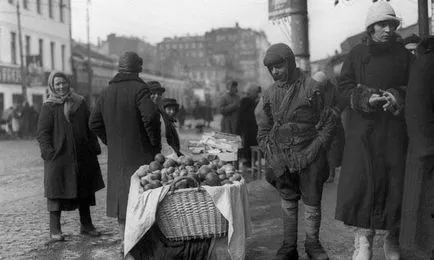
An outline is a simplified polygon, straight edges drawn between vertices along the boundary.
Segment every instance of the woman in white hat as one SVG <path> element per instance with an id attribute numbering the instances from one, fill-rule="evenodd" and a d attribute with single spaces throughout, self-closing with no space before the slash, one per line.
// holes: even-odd
<path id="1" fill-rule="evenodd" d="M 396 17 L 395 12 L 391 5 L 384 1 L 378 1 L 371 6 L 366 17 L 367 40 L 353 48 L 348 55 L 343 65 L 339 85 L 339 106 L 342 112 L 349 105 L 348 120 L 348 127 L 346 135 L 345 147 L 337 198 L 336 219 L 342 221 L 347 225 L 355 227 L 355 248 L 352 260 L 364 260 L 372 259 L 373 239 L 377 229 L 387 231 L 384 241 L 384 252 L 387 260 L 400 258 L 398 238 L 400 222 L 407 140 L 406 126 L 403 113 L 404 101 L 411 63 L 413 58 L 410 52 L 397 39 L 396 30 L 400 23 L 400 19 Z"/>

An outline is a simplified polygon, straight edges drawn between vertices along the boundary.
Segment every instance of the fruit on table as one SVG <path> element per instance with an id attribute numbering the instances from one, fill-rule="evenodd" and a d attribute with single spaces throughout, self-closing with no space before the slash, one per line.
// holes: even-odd
<path id="1" fill-rule="evenodd" d="M 216 186 L 225 185 L 229 185 L 242 180 L 242 175 L 236 170 L 232 164 L 227 164 L 215 157 L 211 156 L 207 158 L 203 158 L 198 161 L 194 161 L 191 157 L 186 156 L 182 156 L 175 160 L 170 158 L 166 158 L 161 154 L 157 154 L 154 161 L 150 162 L 149 167 L 145 170 L 140 171 L 137 174 L 140 179 L 140 187 L 139 191 L 141 192 L 167 185 L 176 184 L 171 188 L 178 189 L 182 189 L 196 187 L 196 183 L 192 179 L 196 180 L 203 185 Z M 191 179 L 180 179 L 180 178 L 186 176 L 193 178 Z"/>

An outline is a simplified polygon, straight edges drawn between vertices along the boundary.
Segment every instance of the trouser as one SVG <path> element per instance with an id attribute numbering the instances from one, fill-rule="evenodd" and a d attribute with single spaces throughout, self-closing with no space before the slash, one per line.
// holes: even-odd
<path id="1" fill-rule="evenodd" d="M 282 199 L 290 201 L 297 201 L 301 198 L 304 204 L 311 206 L 320 206 L 322 197 L 323 186 L 329 175 L 329 171 L 326 159 L 325 153 L 320 152 L 314 162 L 300 173 L 290 173 L 288 169 L 283 175 L 279 177 L 275 176 L 272 169 L 268 168 L 266 171 L 266 180 L 277 189 Z"/>

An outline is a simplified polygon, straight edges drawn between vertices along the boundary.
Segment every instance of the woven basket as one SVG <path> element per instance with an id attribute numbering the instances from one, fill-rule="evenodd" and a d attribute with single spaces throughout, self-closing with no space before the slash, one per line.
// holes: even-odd
<path id="1" fill-rule="evenodd" d="M 227 236 L 228 222 L 222 215 L 215 205 L 210 195 L 203 189 L 200 186 L 196 179 L 190 177 L 184 176 L 171 184 L 171 189 L 158 207 L 156 219 L 158 226 L 167 239 L 171 241 L 176 241 Z M 176 190 L 174 188 L 175 183 L 186 179 L 194 182 L 197 188 L 191 188 Z"/>

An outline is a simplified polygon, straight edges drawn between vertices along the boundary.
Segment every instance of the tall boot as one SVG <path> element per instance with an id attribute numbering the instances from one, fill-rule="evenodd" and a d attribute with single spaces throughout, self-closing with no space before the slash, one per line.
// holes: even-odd
<path id="1" fill-rule="evenodd" d="M 119 229 L 119 233 L 121 237 L 121 241 L 120 252 L 122 255 L 123 257 L 124 253 L 124 242 L 125 226 L 125 219 L 118 219 Z"/>
<path id="2" fill-rule="evenodd" d="M 297 233 L 298 223 L 298 201 L 290 201 L 282 200 L 283 224 L 284 238 L 283 243 L 279 250 L 278 250 L 276 255 L 275 260 L 298 260 L 299 258 L 297 248 L 297 237 L 298 231 Z"/>
<path id="3" fill-rule="evenodd" d="M 319 233 L 321 221 L 321 206 L 316 207 L 305 205 L 305 217 L 306 231 L 305 250 L 309 258 L 315 260 L 329 260 L 328 256 L 321 244 L 319 240 Z"/>
<path id="4" fill-rule="evenodd" d="M 355 237 L 355 249 L 353 255 L 352 260 L 371 260 L 373 256 L 373 239 L 375 234 L 375 230 L 359 228 L 356 228 L 355 233 L 354 231 Z"/>
<path id="5" fill-rule="evenodd" d="M 400 258 L 399 238 L 398 234 L 400 233 L 396 230 L 392 231 L 388 231 L 384 239 L 384 243 L 383 247 L 386 260 L 399 260 Z"/>
<path id="6" fill-rule="evenodd" d="M 92 222 L 89 205 L 87 204 L 80 203 L 79 208 L 80 221 L 81 225 L 80 229 L 80 233 L 95 237 L 102 235 L 99 231 L 98 232 Z"/>
<path id="7" fill-rule="evenodd" d="M 50 211 L 49 214 L 49 218 L 50 236 L 51 240 L 56 241 L 64 241 L 64 235 L 62 234 L 60 220 L 61 215 L 61 211 Z"/>

